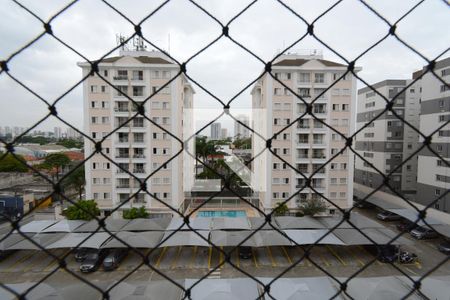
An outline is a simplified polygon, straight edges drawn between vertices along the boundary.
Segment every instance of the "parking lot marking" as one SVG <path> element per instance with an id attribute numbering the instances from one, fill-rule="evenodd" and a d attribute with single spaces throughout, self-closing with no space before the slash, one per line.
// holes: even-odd
<path id="1" fill-rule="evenodd" d="M 277 267 L 277 265 L 275 261 L 271 251 L 270 249 L 271 248 L 267 246 L 266 249 L 268 254 L 271 261 L 272 268 L 273 267 Z"/>
<path id="2" fill-rule="evenodd" d="M 420 275 L 409 268 L 408 267 L 404 267 L 404 268 L 413 274 L 417 276 L 418 276 Z"/>
<path id="3" fill-rule="evenodd" d="M 418 261 L 417 261 L 414 263 L 418 269 L 422 269 L 422 266 L 420 262 Z"/>
<path id="4" fill-rule="evenodd" d="M 240 267 L 240 261 L 239 252 L 240 251 L 236 250 L 236 257 L 237 267 Z"/>
<path id="5" fill-rule="evenodd" d="M 209 247 L 208 260 L 208 269 L 211 269 L 211 265 L 212 251 L 212 247 Z"/>
<path id="6" fill-rule="evenodd" d="M 197 253 L 197 246 L 194 246 L 193 249 L 191 260 L 189 266 L 190 270 L 191 269 L 194 267 L 195 260 Z"/>
<path id="7" fill-rule="evenodd" d="M 287 251 L 284 246 L 281 246 L 281 248 L 283 251 L 283 252 L 287 259 L 290 265 L 292 265 L 292 261 Z"/>
<path id="8" fill-rule="evenodd" d="M 351 247 L 347 247 L 348 250 L 349 248 L 349 252 L 354 259 L 361 265 L 359 266 L 364 266 L 365 264 L 357 255 Z"/>
<path id="9" fill-rule="evenodd" d="M 16 266 L 32 257 L 34 255 L 35 255 L 34 251 L 33 251 L 27 255 L 24 256 L 19 259 L 8 268 L 4 271 L 8 272 L 11 272 Z"/>
<path id="10" fill-rule="evenodd" d="M 308 266 L 309 267 L 313 266 L 312 265 L 312 264 L 308 258 L 304 257 L 299 261 L 300 262 L 296 265 L 301 266 L 303 265 L 300 265 L 302 262 Z M 299 248 L 303 251 L 301 251 L 301 255 L 299 256 L 303 256 L 305 252 L 302 248 Z"/>
<path id="11" fill-rule="evenodd" d="M 253 260 L 254 263 L 256 268 L 260 268 L 259 267 L 256 256 L 256 251 L 255 253 L 254 248 L 251 248 Z"/>
<path id="12" fill-rule="evenodd" d="M 373 255 L 368 252 L 365 248 L 360 245 L 356 246 L 371 257 L 373 257 Z M 381 262 L 376 259 L 376 261 L 375 259 L 376 264 L 381 265 L 383 265 Z"/>
<path id="13" fill-rule="evenodd" d="M 326 247 L 333 255 L 334 256 L 345 266 L 347 266 L 347 263 L 333 250 L 330 246 L 326 245 Z"/>
<path id="14" fill-rule="evenodd" d="M 219 262 L 220 268 L 221 270 L 224 266 L 224 264 L 222 264 L 223 260 L 222 261 L 223 252 L 222 254 L 223 248 L 223 246 L 220 247 L 222 251 L 219 251 Z"/>
<path id="15" fill-rule="evenodd" d="M 174 269 L 175 268 L 181 253 L 182 247 L 183 246 L 178 246 L 178 250 L 176 255 L 172 262 L 171 267 L 171 269 Z"/>
<path id="16" fill-rule="evenodd" d="M 318 256 L 319 256 L 321 261 L 328 267 L 332 265 L 328 262 L 328 259 L 327 261 L 322 253 L 319 253 Z"/>
<path id="17" fill-rule="evenodd" d="M 33 267 L 46 258 L 50 256 L 44 252 L 40 252 L 35 256 L 38 256 L 38 258 L 32 262 L 29 263 L 28 266 L 23 269 L 22 272 L 26 272 L 30 271 Z M 45 255 L 42 254 L 45 253 Z M 53 259 L 52 256 L 51 258 Z"/>
<path id="18" fill-rule="evenodd" d="M 158 268 L 162 259 L 168 248 L 169 247 L 164 247 L 155 265 Z"/>

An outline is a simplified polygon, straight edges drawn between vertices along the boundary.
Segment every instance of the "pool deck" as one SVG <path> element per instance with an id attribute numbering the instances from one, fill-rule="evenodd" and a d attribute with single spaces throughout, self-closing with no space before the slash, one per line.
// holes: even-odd
<path id="1" fill-rule="evenodd" d="M 194 218 L 197 217 L 198 212 L 203 211 L 245 211 L 246 215 L 246 217 L 258 217 L 259 215 L 258 211 L 250 207 L 237 207 L 217 208 L 213 208 L 207 207 L 209 208 L 203 208 L 195 212 L 193 215 Z"/>

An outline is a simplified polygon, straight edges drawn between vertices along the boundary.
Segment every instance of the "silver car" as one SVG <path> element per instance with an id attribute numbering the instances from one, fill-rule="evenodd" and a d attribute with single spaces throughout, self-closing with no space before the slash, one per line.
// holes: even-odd
<path id="1" fill-rule="evenodd" d="M 392 212 L 388 211 L 384 211 L 377 214 L 377 219 L 384 221 L 397 221 L 401 219 L 401 216 L 398 215 Z"/>
<path id="2" fill-rule="evenodd" d="M 410 231 L 410 235 L 415 238 L 418 239 L 431 239 L 436 238 L 439 236 L 437 232 L 430 228 L 424 227 L 416 227 L 416 228 Z"/>

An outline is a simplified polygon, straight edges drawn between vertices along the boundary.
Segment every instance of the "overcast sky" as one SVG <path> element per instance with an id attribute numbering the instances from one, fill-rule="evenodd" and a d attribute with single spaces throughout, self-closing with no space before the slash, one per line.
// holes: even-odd
<path id="1" fill-rule="evenodd" d="M 91 60 L 97 59 L 116 46 L 116 34 L 131 35 L 134 27 L 103 3 L 96 0 L 81 0 L 51 23 L 54 34 Z M 53 101 L 81 79 L 81 69 L 76 65 L 82 58 L 62 45 L 50 36 L 45 36 L 13 59 L 9 64 L 11 74 L 21 80 L 34 91 L 49 101 Z M 141 26 L 144 36 L 165 50 L 169 50 L 169 34 L 170 38 L 170 54 L 180 61 L 184 61 L 222 33 L 221 27 L 187 0 L 172 0 Z M 304 23 L 274 0 L 260 0 L 230 25 L 230 35 L 266 61 L 270 59 L 305 33 L 306 27 Z M 261 73 L 263 67 L 261 63 L 227 39 L 223 38 L 187 65 L 188 74 L 221 99 L 227 101 Z M 350 61 L 387 33 L 389 27 L 357 0 L 344 0 L 315 24 L 315 33 L 325 42 Z M 450 39 L 450 18 L 447 4 L 440 0 L 427 0 L 397 25 L 398 35 L 430 60 L 448 48 Z M 367 82 L 372 83 L 389 78 L 410 78 L 412 72 L 422 67 L 425 63 L 421 58 L 399 43 L 395 38 L 389 38 L 360 59 L 356 64 L 362 68 L 360 74 Z M 31 126 L 47 113 L 46 105 L 3 74 L 0 77 L 0 126 Z M 12 1 L 0 0 L 0 61 L 4 59 L 43 31 L 42 24 Z M 65 120 L 80 128 L 82 121 L 82 94 L 80 86 L 63 98 L 57 106 L 58 111 Z M 198 0 L 197 2 L 222 22 L 226 22 L 251 1 Z M 108 1 L 134 22 L 138 22 L 164 1 L 146 1 Z M 372 0 L 367 2 L 388 20 L 394 22 L 419 1 Z M 336 1 L 305 1 L 284 1 L 308 21 L 312 21 Z M 22 0 L 20 2 L 46 21 L 70 1 Z M 308 37 L 291 49 L 322 49 L 325 59 L 343 62 L 312 38 Z M 198 108 L 222 108 L 219 103 L 196 87 L 195 104 Z M 251 108 L 250 90 L 246 90 L 233 104 L 231 108 Z M 53 126 L 64 126 L 55 119 L 48 119 L 39 129 L 53 130 Z M 443 57 L 449 57 L 448 51 Z M 358 88 L 364 87 L 360 82 Z"/>

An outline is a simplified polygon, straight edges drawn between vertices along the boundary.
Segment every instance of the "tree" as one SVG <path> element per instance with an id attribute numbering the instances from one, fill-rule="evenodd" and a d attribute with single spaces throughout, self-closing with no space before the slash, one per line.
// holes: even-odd
<path id="1" fill-rule="evenodd" d="M 286 214 L 289 210 L 289 209 L 286 204 L 287 203 L 283 203 L 279 202 L 274 209 L 274 212 L 275 216 L 282 216 L 286 215 Z"/>
<path id="2" fill-rule="evenodd" d="M 17 155 L 16 154 L 17 158 L 9 152 L 6 156 L 1 159 L 0 160 L 0 172 L 27 172 L 28 168 L 23 164 L 24 160 L 21 155 Z M 3 154 L 0 154 L 1 158 Z"/>
<path id="3" fill-rule="evenodd" d="M 63 153 L 53 153 L 46 156 L 41 166 L 43 168 L 51 171 L 55 170 L 56 175 L 56 179 L 58 182 L 59 178 L 59 173 L 63 171 L 61 170 L 70 163 L 70 159 Z"/>
<path id="4" fill-rule="evenodd" d="M 95 200 L 80 200 L 73 205 L 68 207 L 66 211 L 65 212 L 65 216 L 70 220 L 86 220 L 88 221 L 94 219 L 94 217 L 100 215 L 100 211 Z"/>
<path id="5" fill-rule="evenodd" d="M 236 149 L 251 149 L 252 145 L 251 144 L 251 138 L 236 138 L 234 142 L 233 143 Z"/>
<path id="6" fill-rule="evenodd" d="M 312 216 L 316 214 L 324 212 L 326 210 L 326 206 L 324 202 L 320 199 L 314 198 L 312 199 L 303 201 L 299 206 L 300 212 L 304 215 L 308 215 Z"/>
<path id="7" fill-rule="evenodd" d="M 134 208 L 124 210 L 123 213 L 123 218 L 126 219 L 146 218 L 148 218 L 149 214 L 146 210 L 144 206 L 143 206 L 139 208 L 134 207 Z"/>
<path id="8" fill-rule="evenodd" d="M 60 145 L 61 145 L 67 148 L 76 148 L 80 149 L 83 148 L 83 141 L 81 141 L 73 139 L 62 139 L 55 144 Z"/>
<path id="9" fill-rule="evenodd" d="M 71 187 L 78 190 L 79 194 L 79 200 L 83 199 L 82 198 L 83 187 L 85 186 L 85 173 L 84 164 L 73 171 L 68 177 L 64 179 L 63 184 L 64 186 Z"/>

